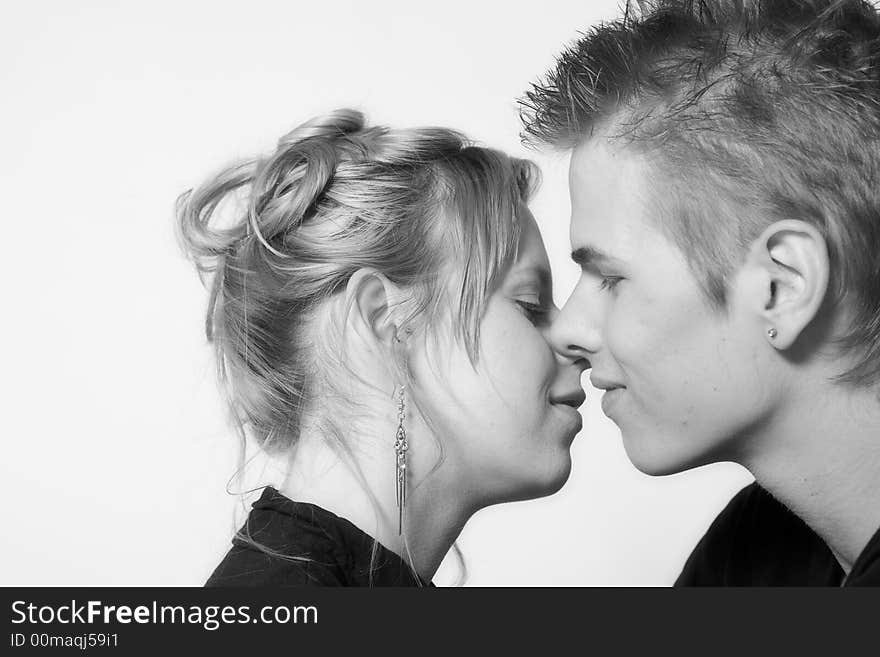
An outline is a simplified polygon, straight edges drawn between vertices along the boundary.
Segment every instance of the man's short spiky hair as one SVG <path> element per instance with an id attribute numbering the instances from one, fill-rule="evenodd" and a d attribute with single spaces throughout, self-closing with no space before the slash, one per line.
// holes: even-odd
<path id="1" fill-rule="evenodd" d="M 647 0 L 627 9 L 622 19 L 594 27 L 559 57 L 556 67 L 521 100 L 526 140 L 571 148 L 597 131 L 650 157 L 653 188 L 664 193 L 662 227 L 683 252 L 711 302 L 723 308 L 728 278 L 739 266 L 749 245 L 775 219 L 800 218 L 813 224 L 827 240 L 832 270 L 830 301 L 845 302 L 854 319 L 840 346 L 861 356 L 859 364 L 841 376 L 841 380 L 862 384 L 880 383 L 880 18 L 874 6 L 863 0 Z"/>

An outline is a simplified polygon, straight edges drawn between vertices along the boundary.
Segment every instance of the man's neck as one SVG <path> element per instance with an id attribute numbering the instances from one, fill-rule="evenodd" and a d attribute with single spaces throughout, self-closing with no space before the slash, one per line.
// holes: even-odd
<path id="1" fill-rule="evenodd" d="M 803 520 L 824 540 L 847 573 L 880 525 L 880 405 L 876 391 L 849 388 L 839 384 L 823 384 L 822 389 L 796 395 L 801 401 L 782 412 L 744 458 L 743 463 L 754 475 L 758 483 Z"/>

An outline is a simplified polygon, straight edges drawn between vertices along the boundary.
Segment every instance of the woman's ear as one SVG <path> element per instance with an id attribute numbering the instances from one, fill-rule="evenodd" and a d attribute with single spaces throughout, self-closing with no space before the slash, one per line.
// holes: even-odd
<path id="1" fill-rule="evenodd" d="M 830 268 L 827 245 L 824 238 L 814 226 L 799 220 L 783 220 L 775 223 L 768 227 L 754 243 L 747 258 L 747 266 L 751 268 L 761 282 L 758 312 L 764 325 L 765 336 L 771 344 L 780 349 L 789 349 L 819 312 L 825 298 L 829 282 Z"/>
<path id="2" fill-rule="evenodd" d="M 361 338 L 371 343 L 391 346 L 398 333 L 398 328 L 395 308 L 401 301 L 400 289 L 384 275 L 373 269 L 363 268 L 355 272 L 350 278 L 346 287 L 346 295 L 349 309 L 348 322 Z"/>

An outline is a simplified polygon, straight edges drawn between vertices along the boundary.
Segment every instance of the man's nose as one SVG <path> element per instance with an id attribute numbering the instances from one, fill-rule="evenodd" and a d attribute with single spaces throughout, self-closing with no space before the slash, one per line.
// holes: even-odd
<path id="1" fill-rule="evenodd" d="M 587 367 L 592 356 L 602 348 L 602 341 L 596 314 L 590 310 L 597 310 L 588 306 L 587 301 L 579 296 L 576 289 L 573 294 L 553 318 L 548 331 L 548 339 L 553 349 L 560 355 L 574 361 L 583 360 L 587 361 Z"/>

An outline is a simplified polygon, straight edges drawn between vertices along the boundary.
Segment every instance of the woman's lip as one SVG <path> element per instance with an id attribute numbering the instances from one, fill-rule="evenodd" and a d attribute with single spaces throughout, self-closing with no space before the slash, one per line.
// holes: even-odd
<path id="1" fill-rule="evenodd" d="M 572 406 L 561 404 L 557 406 L 569 417 L 570 426 L 569 433 L 571 433 L 572 437 L 581 431 L 583 427 L 583 418 L 580 412 Z"/>
<path id="2" fill-rule="evenodd" d="M 621 387 L 617 387 L 605 391 L 602 397 L 601 404 L 602 409 L 606 416 L 610 416 L 625 388 Z"/>

